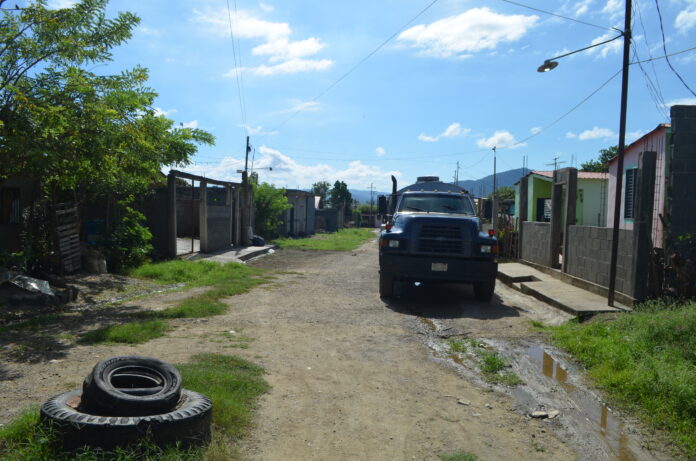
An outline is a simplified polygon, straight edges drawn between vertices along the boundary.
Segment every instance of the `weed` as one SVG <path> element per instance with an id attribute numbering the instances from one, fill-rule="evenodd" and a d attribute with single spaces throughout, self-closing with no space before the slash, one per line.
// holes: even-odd
<path id="1" fill-rule="evenodd" d="M 464 353 L 467 351 L 467 347 L 466 342 L 460 339 L 449 339 L 448 342 L 449 347 L 451 351 L 459 353 Z"/>
<path id="2" fill-rule="evenodd" d="M 615 399 L 638 412 L 649 425 L 671 431 L 674 437 L 687 451 L 688 457 L 696 457 L 696 351 L 696 303 L 676 304 L 671 301 L 653 301 L 639 305 L 633 313 L 624 314 L 612 321 L 600 316 L 587 323 L 570 322 L 561 326 L 548 328 L 558 345 L 568 350 L 588 368 L 590 374 Z"/>
<path id="3" fill-rule="evenodd" d="M 543 323 L 539 321 L 534 320 L 530 322 L 532 326 L 533 327 L 537 329 L 542 329 L 544 328 L 544 324 Z"/>
<path id="4" fill-rule="evenodd" d="M 224 314 L 229 309 L 225 304 L 210 297 L 211 296 L 203 296 L 190 298 L 184 301 L 177 306 L 157 311 L 144 311 L 131 314 L 135 318 L 155 319 L 196 318 L 207 317 Z"/>
<path id="5" fill-rule="evenodd" d="M 333 233 L 317 235 L 307 238 L 298 239 L 286 238 L 282 238 L 274 241 L 275 244 L 282 248 L 294 248 L 308 250 L 321 250 L 350 251 L 354 250 L 367 240 L 375 238 L 374 230 L 361 228 L 346 228 Z"/>
<path id="6" fill-rule="evenodd" d="M 474 461 L 479 460 L 477 456 L 469 452 L 457 452 L 450 454 L 444 455 L 440 455 L 439 457 L 441 461 Z"/>
<path id="7" fill-rule="evenodd" d="M 496 352 L 483 351 L 480 355 L 480 364 L 482 372 L 487 373 L 496 373 L 502 370 L 507 366 L 507 362 L 505 360 L 501 355 Z"/>
<path id="8" fill-rule="evenodd" d="M 532 440 L 532 446 L 536 452 L 545 452 L 546 450 L 546 448 L 538 442 L 536 440 Z"/>
<path id="9" fill-rule="evenodd" d="M 139 344 L 164 335 L 171 327 L 166 323 L 160 320 L 145 321 L 129 323 L 102 328 L 88 332 L 82 336 L 79 342 L 88 344 L 103 343 L 116 343 Z"/>

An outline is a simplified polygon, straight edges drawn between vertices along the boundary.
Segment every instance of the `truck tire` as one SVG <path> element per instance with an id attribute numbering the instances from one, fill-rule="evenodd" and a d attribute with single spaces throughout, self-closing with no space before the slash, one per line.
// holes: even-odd
<path id="1" fill-rule="evenodd" d="M 380 274 L 379 281 L 379 291 L 380 297 L 385 298 L 392 298 L 394 291 L 394 281 L 392 276 L 388 276 L 386 275 Z"/>
<path id="2" fill-rule="evenodd" d="M 174 409 L 166 413 L 146 416 L 99 416 L 86 413 L 80 410 L 81 390 L 73 390 L 55 396 L 47 400 L 40 408 L 40 420 L 42 424 L 49 425 L 55 436 L 56 443 L 64 450 L 73 450 L 83 446 L 88 446 L 109 449 L 134 443 L 148 437 L 159 446 L 165 446 L 179 444 L 184 447 L 196 444 L 209 442 L 211 434 L 212 402 L 206 396 L 189 390 L 183 390 L 180 400 Z"/>
<path id="3" fill-rule="evenodd" d="M 494 292 L 495 286 L 495 279 L 491 281 L 482 282 L 478 282 L 473 284 L 475 296 L 477 300 L 485 302 L 489 302 L 492 298 Z"/>
<path id="4" fill-rule="evenodd" d="M 120 356 L 103 360 L 96 364 L 92 371 L 84 380 L 81 402 L 81 409 L 92 414 L 114 416 L 141 416 L 167 413 L 175 407 L 181 396 L 181 377 L 179 371 L 171 365 L 157 359 L 137 356 Z"/>

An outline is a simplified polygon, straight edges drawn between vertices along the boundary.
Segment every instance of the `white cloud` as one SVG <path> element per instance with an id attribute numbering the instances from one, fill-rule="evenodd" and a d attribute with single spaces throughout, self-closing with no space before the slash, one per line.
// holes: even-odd
<path id="1" fill-rule="evenodd" d="M 147 27 L 145 26 L 141 26 L 136 30 L 140 33 L 144 35 L 152 37 L 156 37 L 161 36 L 161 30 Z"/>
<path id="2" fill-rule="evenodd" d="M 635 130 L 637 131 L 627 132 L 626 135 L 626 144 L 630 144 L 644 135 L 649 131 L 646 130 Z"/>
<path id="3" fill-rule="evenodd" d="M 569 131 L 566 135 L 567 138 L 572 139 L 577 139 L 581 141 L 602 139 L 603 140 L 610 140 L 619 136 L 611 130 L 607 128 L 602 128 L 595 126 L 592 129 L 586 130 L 578 134 Z"/>
<path id="4" fill-rule="evenodd" d="M 670 107 L 676 105 L 696 105 L 696 98 L 682 98 L 678 99 L 672 100 L 666 103 L 665 102 L 665 107 Z"/>
<path id="5" fill-rule="evenodd" d="M 617 54 L 621 52 L 623 48 L 623 40 L 617 39 L 613 41 L 595 48 L 591 48 L 586 51 L 590 54 L 599 53 L 603 59 L 610 54 Z M 610 39 L 617 36 L 617 32 L 613 31 L 610 31 L 601 36 L 596 38 L 591 41 L 591 46 L 599 43 Z"/>
<path id="6" fill-rule="evenodd" d="M 307 59 L 323 50 L 326 45 L 319 39 L 315 37 L 294 41 L 289 38 L 293 32 L 289 24 L 285 22 L 273 22 L 260 19 L 245 11 L 241 10 L 237 12 L 233 22 L 233 28 L 237 38 L 248 39 L 261 39 L 263 43 L 252 48 L 252 55 L 267 58 L 268 63 L 255 67 L 233 69 L 225 73 L 224 77 L 235 77 L 238 72 L 248 72 L 254 75 L 265 76 L 314 71 L 324 71 L 332 67 L 334 61 L 327 59 Z M 207 25 L 206 29 L 219 36 L 228 38 L 230 34 L 230 27 L 227 9 L 208 9 L 202 10 L 194 10 L 194 21 Z"/>
<path id="7" fill-rule="evenodd" d="M 440 135 L 435 136 L 431 136 L 421 133 L 418 137 L 419 140 L 426 142 L 436 142 L 442 138 L 449 138 L 465 136 L 472 130 L 468 129 L 463 129 L 460 123 L 454 122 L 447 127 Z"/>
<path id="8" fill-rule="evenodd" d="M 541 132 L 542 130 L 542 128 L 540 127 L 533 127 L 530 129 L 530 133 L 533 134 L 537 134 Z"/>
<path id="9" fill-rule="evenodd" d="M 484 148 L 490 148 L 494 147 L 499 148 L 517 148 L 521 147 L 526 146 L 526 143 L 518 143 L 515 138 L 510 132 L 503 130 L 497 131 L 489 138 L 484 138 L 477 140 L 477 146 Z"/>
<path id="10" fill-rule="evenodd" d="M 50 9 L 58 9 L 69 8 L 73 6 L 77 3 L 77 0 L 51 0 L 47 3 L 47 7 Z"/>
<path id="11" fill-rule="evenodd" d="M 291 74 L 300 72 L 315 71 L 322 71 L 327 70 L 332 67 L 334 61 L 326 59 L 320 60 L 294 59 L 280 64 L 270 66 L 262 65 L 248 70 L 253 74 L 263 76 L 267 76 L 281 74 Z"/>
<path id="12" fill-rule="evenodd" d="M 512 15 L 497 14 L 487 7 L 470 9 L 461 14 L 442 19 L 428 25 L 417 25 L 399 34 L 398 41 L 411 42 L 414 47 L 422 49 L 423 54 L 438 57 L 467 57 L 467 53 L 485 50 L 494 50 L 499 43 L 513 42 L 521 38 L 531 28 L 538 22 L 538 16 Z"/>
<path id="13" fill-rule="evenodd" d="M 310 188 L 312 184 L 320 180 L 328 180 L 331 184 L 336 180 L 341 180 L 346 182 L 350 188 L 368 189 L 371 183 L 379 190 L 390 190 L 391 186 L 390 176 L 403 177 L 400 171 L 384 171 L 378 167 L 366 164 L 358 160 L 349 162 L 344 167 L 337 167 L 322 163 L 311 165 L 302 164 L 278 150 L 263 145 L 257 149 L 254 168 L 259 169 L 260 179 L 280 187 L 297 188 Z M 238 182 L 240 178 L 235 170 L 244 168 L 244 158 L 225 157 L 218 165 L 212 165 L 192 164 L 183 170 L 195 174 L 203 174 L 207 177 Z M 272 171 L 266 168 L 272 167 Z"/>
<path id="14" fill-rule="evenodd" d="M 624 10 L 624 4 L 622 0 L 607 0 L 607 2 L 601 11 L 603 13 L 609 15 L 611 19 L 614 19 L 620 15 L 622 15 Z"/>
<path id="15" fill-rule="evenodd" d="M 269 135 L 269 136 L 276 135 L 279 133 L 276 131 L 264 132 L 261 126 L 253 127 L 245 124 L 241 124 L 237 126 L 245 129 L 249 135 L 260 135 L 264 136 Z"/>
<path id="16" fill-rule="evenodd" d="M 290 102 L 292 105 L 292 107 L 282 112 L 309 112 L 318 111 L 320 108 L 320 103 L 316 101 L 302 101 L 298 99 L 291 99 Z"/>
<path id="17" fill-rule="evenodd" d="M 580 2 L 579 2 L 574 6 L 575 12 L 575 16 L 579 17 L 580 16 L 584 15 L 589 10 L 589 6 L 592 4 L 593 0 L 584 0 Z"/>
<path id="18" fill-rule="evenodd" d="M 439 137 L 435 137 L 429 136 L 423 133 L 421 133 L 418 137 L 419 140 L 425 142 L 437 142 L 439 139 Z"/>
<path id="19" fill-rule="evenodd" d="M 166 117 L 177 112 L 177 110 L 176 109 L 164 110 L 160 108 L 156 107 L 154 109 L 154 115 L 159 117 L 160 116 L 164 116 Z"/>
<path id="20" fill-rule="evenodd" d="M 263 11 L 267 12 L 271 12 L 274 10 L 274 6 L 266 4 L 260 1 L 259 6 Z"/>
<path id="21" fill-rule="evenodd" d="M 692 5 L 680 12 L 677 16 L 675 20 L 675 26 L 680 32 L 685 33 L 690 29 L 696 25 L 696 6 Z"/>
<path id="22" fill-rule="evenodd" d="M 386 153 L 385 149 L 382 147 L 380 146 L 375 149 L 375 155 L 379 157 L 382 157 L 387 154 Z"/>
<path id="23" fill-rule="evenodd" d="M 192 120 L 192 121 L 180 123 L 182 124 L 180 126 L 183 128 L 188 128 L 195 129 L 199 127 L 199 122 L 196 120 Z"/>

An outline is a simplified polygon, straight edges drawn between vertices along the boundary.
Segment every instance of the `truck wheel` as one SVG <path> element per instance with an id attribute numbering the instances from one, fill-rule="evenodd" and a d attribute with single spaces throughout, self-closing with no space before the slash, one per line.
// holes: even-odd
<path id="1" fill-rule="evenodd" d="M 389 298 L 393 296 L 393 291 L 394 284 L 393 277 L 381 274 L 380 273 L 379 282 L 379 291 L 380 297 L 385 298 Z"/>
<path id="2" fill-rule="evenodd" d="M 494 292 L 495 286 L 495 279 L 491 281 L 474 283 L 473 285 L 475 294 L 475 298 L 480 301 L 486 302 L 490 302 Z"/>

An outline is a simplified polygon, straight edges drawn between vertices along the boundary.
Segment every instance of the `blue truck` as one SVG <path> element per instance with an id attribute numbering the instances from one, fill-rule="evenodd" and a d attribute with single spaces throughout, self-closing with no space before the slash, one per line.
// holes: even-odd
<path id="1" fill-rule="evenodd" d="M 385 222 L 379 238 L 379 291 L 382 298 L 394 297 L 394 287 L 397 282 L 446 283 L 472 283 L 477 300 L 489 302 L 494 294 L 497 267 L 498 243 L 494 236 L 481 231 L 481 223 L 476 214 L 472 198 L 466 190 L 455 185 L 443 183 L 436 177 L 419 177 L 416 183 L 397 191 L 396 179 L 392 176 L 393 188 L 391 196 L 379 196 L 379 208 Z"/>

